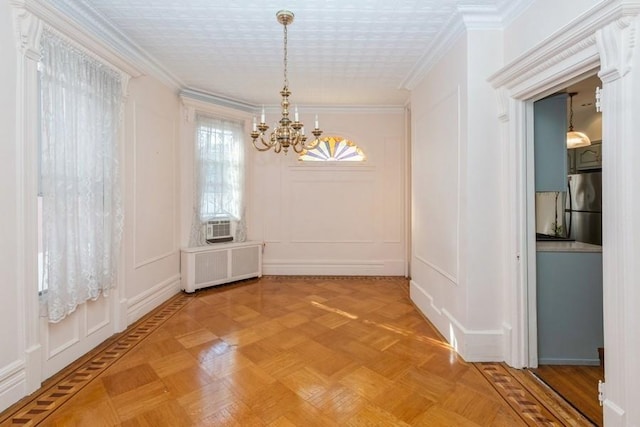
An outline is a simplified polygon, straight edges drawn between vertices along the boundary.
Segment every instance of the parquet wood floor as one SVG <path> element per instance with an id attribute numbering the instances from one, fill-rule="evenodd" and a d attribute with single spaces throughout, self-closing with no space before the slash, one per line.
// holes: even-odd
<path id="1" fill-rule="evenodd" d="M 532 370 L 535 374 L 592 421 L 596 426 L 603 426 L 603 412 L 598 400 L 598 380 L 604 381 L 604 369 L 600 366 L 585 366 L 543 365 L 538 368 Z"/>
<path id="2" fill-rule="evenodd" d="M 0 425 L 95 426 L 401 426 L 472 426 L 567 425 L 525 388 L 503 364 L 467 364 L 441 338 L 409 301 L 405 278 L 264 277 L 258 280 L 199 291 L 192 295 L 181 294 L 43 385 L 42 389 L 0 415 Z"/>

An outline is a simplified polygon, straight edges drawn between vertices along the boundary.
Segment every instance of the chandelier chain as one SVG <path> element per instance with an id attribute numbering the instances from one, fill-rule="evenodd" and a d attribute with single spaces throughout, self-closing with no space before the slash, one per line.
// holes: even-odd
<path id="1" fill-rule="evenodd" d="M 287 44 L 288 40 L 287 33 L 287 25 L 284 25 L 284 81 L 285 87 L 288 87 L 287 66 L 287 59 L 288 53 Z"/>

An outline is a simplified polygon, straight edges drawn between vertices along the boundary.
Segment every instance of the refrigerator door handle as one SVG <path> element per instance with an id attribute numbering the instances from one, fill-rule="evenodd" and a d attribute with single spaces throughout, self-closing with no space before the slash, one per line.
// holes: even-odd
<path id="1" fill-rule="evenodd" d="M 569 210 L 569 214 L 567 230 L 567 237 L 571 237 L 572 219 L 573 214 L 572 216 L 573 211 L 572 206 L 572 202 L 571 181 L 571 177 L 569 177 L 567 186 L 568 190 Z"/>

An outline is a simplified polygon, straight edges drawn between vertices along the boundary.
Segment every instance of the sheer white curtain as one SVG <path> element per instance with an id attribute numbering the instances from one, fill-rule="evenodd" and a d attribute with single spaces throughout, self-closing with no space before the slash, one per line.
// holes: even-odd
<path id="1" fill-rule="evenodd" d="M 43 313 L 52 322 L 60 321 L 80 304 L 90 299 L 95 300 L 102 294 L 106 295 L 117 279 L 117 262 L 122 231 L 122 213 L 118 174 L 118 130 L 120 123 L 122 95 L 122 81 L 119 73 L 87 55 L 53 33 L 46 31 L 42 37 L 42 58 L 40 66 L 41 106 L 41 159 L 40 164 L 42 205 L 43 281 L 46 290 L 42 292 Z"/>
<path id="2" fill-rule="evenodd" d="M 203 227 L 207 220 L 228 218 L 236 223 L 235 241 L 246 241 L 246 229 L 244 215 L 244 184 L 245 180 L 243 130 L 242 123 L 233 121 L 197 115 L 196 124 L 194 167 L 194 208 L 190 242 L 190 246 L 202 246 L 207 244 L 203 231 Z"/>

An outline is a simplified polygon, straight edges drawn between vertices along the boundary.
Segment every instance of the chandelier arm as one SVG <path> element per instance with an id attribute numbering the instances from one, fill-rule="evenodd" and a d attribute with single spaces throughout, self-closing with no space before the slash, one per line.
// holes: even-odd
<path id="1" fill-rule="evenodd" d="M 310 150 L 316 148 L 320 142 L 321 142 L 319 138 L 317 138 L 312 140 L 308 143 L 306 143 L 305 142 L 304 147 L 306 150 Z"/>
<path id="2" fill-rule="evenodd" d="M 299 154 L 303 152 L 305 148 L 303 143 L 297 138 L 292 146 L 295 152 Z"/>
<path id="3" fill-rule="evenodd" d="M 274 142 L 272 141 L 266 142 L 264 139 L 264 134 L 262 134 L 260 138 L 260 140 L 264 147 L 266 147 L 266 149 L 269 149 L 273 147 L 274 146 Z"/>
<path id="4" fill-rule="evenodd" d="M 264 140 L 261 136 L 260 139 L 261 142 L 264 146 L 264 148 L 260 147 L 257 145 L 256 144 L 256 139 L 253 139 L 252 141 L 255 148 L 259 151 L 266 151 L 273 147 L 264 142 Z"/>

